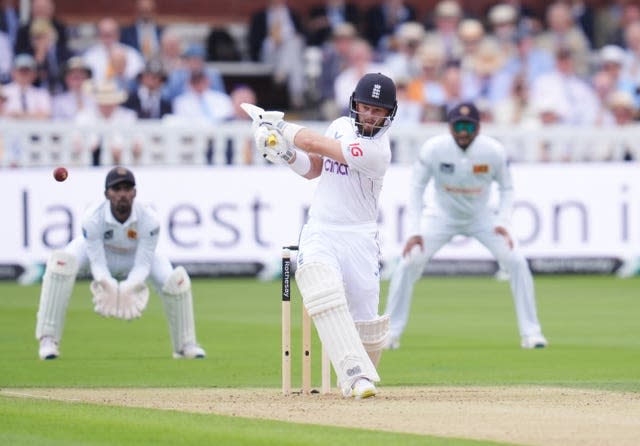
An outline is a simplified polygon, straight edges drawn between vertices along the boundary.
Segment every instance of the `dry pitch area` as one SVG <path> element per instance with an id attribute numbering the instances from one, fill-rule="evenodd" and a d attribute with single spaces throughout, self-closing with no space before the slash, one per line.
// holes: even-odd
<path id="1" fill-rule="evenodd" d="M 42 398 L 119 406 L 139 407 L 268 419 L 429 435 L 499 441 L 527 445 L 554 446 L 637 446 L 640 441 L 640 394 L 563 388 L 501 387 L 451 388 L 443 387 L 382 388 L 379 395 L 369 400 L 357 401 L 344 399 L 335 392 L 331 395 L 297 395 L 283 396 L 275 389 L 48 389 L 0 389 L 0 395 Z"/>

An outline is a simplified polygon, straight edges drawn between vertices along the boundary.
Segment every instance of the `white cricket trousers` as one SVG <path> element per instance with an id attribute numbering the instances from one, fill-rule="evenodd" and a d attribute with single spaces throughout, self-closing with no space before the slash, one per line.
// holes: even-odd
<path id="1" fill-rule="evenodd" d="M 380 250 L 377 235 L 377 224 L 371 223 L 356 225 L 337 225 L 309 222 L 303 227 L 300 237 L 297 261 L 298 267 L 305 263 L 317 262 L 333 266 L 343 279 L 349 311 L 355 321 L 369 321 L 377 318 L 378 314 L 380 283 Z"/>
<path id="2" fill-rule="evenodd" d="M 514 302 L 520 337 L 541 335 L 541 329 L 537 314 L 533 280 L 532 275 L 525 258 L 516 248 L 510 249 L 504 237 L 494 232 L 495 225 L 492 218 L 477 219 L 471 222 L 458 222 L 435 216 L 428 216 L 423 218 L 421 231 L 424 243 L 424 251 L 418 255 L 410 255 L 400 260 L 391 278 L 385 314 L 390 315 L 390 339 L 399 339 L 407 324 L 414 284 L 421 276 L 426 263 L 447 243 L 456 235 L 463 235 L 475 238 L 490 251 L 495 258 L 510 273 L 510 284 Z"/>

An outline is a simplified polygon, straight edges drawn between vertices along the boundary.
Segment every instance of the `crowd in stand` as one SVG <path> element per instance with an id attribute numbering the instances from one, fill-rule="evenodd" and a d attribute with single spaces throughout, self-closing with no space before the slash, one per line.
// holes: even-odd
<path id="1" fill-rule="evenodd" d="M 474 100 L 480 108 L 485 122 L 536 129 L 553 124 L 612 127 L 635 123 L 640 105 L 640 4 L 619 0 L 595 10 L 582 1 L 558 1 L 550 4 L 538 15 L 522 6 L 518 0 L 501 0 L 480 16 L 469 15 L 456 0 L 442 0 L 424 17 L 419 17 L 409 1 L 383 0 L 368 9 L 340 0 L 327 0 L 305 12 L 285 0 L 271 0 L 247 19 L 246 51 L 221 27 L 212 27 L 209 36 L 201 42 L 187 42 L 173 27 L 159 25 L 155 0 L 135 0 L 136 13 L 129 24 L 105 16 L 97 23 L 94 43 L 74 52 L 69 44 L 68 27 L 56 18 L 54 0 L 31 0 L 31 19 L 21 24 L 11 1 L 2 0 L 0 15 L 0 119 L 63 120 L 85 124 L 105 122 L 129 127 L 140 119 L 162 119 L 210 125 L 245 118 L 236 105 L 243 101 L 256 102 L 256 93 L 248 85 L 226 86 L 222 75 L 208 61 L 257 61 L 273 67 L 273 83 L 286 87 L 290 111 L 326 121 L 344 113 L 355 84 L 364 72 L 381 72 L 393 78 L 398 86 L 399 106 L 397 121 L 409 124 L 443 122 L 449 108 L 463 100 Z M 123 141 L 114 134 L 108 142 L 98 134 L 77 139 L 77 150 L 90 150 L 97 165 L 101 150 L 110 150 L 116 163 Z M 621 148 L 626 160 L 640 159 L 640 149 L 630 146 Z M 609 148 L 592 157 L 600 161 L 613 158 Z"/>

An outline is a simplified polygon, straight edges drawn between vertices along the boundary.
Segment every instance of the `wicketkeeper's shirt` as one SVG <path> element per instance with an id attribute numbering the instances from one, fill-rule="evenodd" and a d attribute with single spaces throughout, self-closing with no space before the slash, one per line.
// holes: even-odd
<path id="1" fill-rule="evenodd" d="M 353 125 L 353 120 L 348 117 L 342 117 L 332 122 L 325 133 L 327 137 L 340 141 L 343 155 L 347 163 L 343 164 L 324 156 L 322 171 L 310 211 L 310 219 L 335 224 L 351 224 L 376 223 L 378 213 L 378 200 L 381 190 L 384 176 L 391 160 L 391 153 L 389 139 L 385 133 L 372 139 L 358 136 Z"/>
<path id="2" fill-rule="evenodd" d="M 113 277 L 113 272 L 119 270 L 121 266 L 134 264 L 127 277 L 137 282 L 143 282 L 148 277 L 158 240 L 160 223 L 156 213 L 148 206 L 134 202 L 131 216 L 123 223 L 118 222 L 111 213 L 109 201 L 105 200 L 89 209 L 85 215 L 82 225 L 82 229 L 87 245 L 87 253 L 90 261 L 92 273 L 95 280 L 100 280 L 106 277 Z M 114 271 L 110 271 L 107 265 L 107 257 L 109 257 L 109 263 Z"/>

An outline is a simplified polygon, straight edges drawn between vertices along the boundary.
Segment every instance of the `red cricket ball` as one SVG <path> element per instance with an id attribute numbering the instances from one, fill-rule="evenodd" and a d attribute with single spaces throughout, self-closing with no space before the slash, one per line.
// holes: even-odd
<path id="1" fill-rule="evenodd" d="M 54 170 L 53 175 L 56 181 L 61 182 L 65 181 L 66 180 L 68 176 L 68 172 L 66 168 L 64 167 L 58 167 Z"/>

